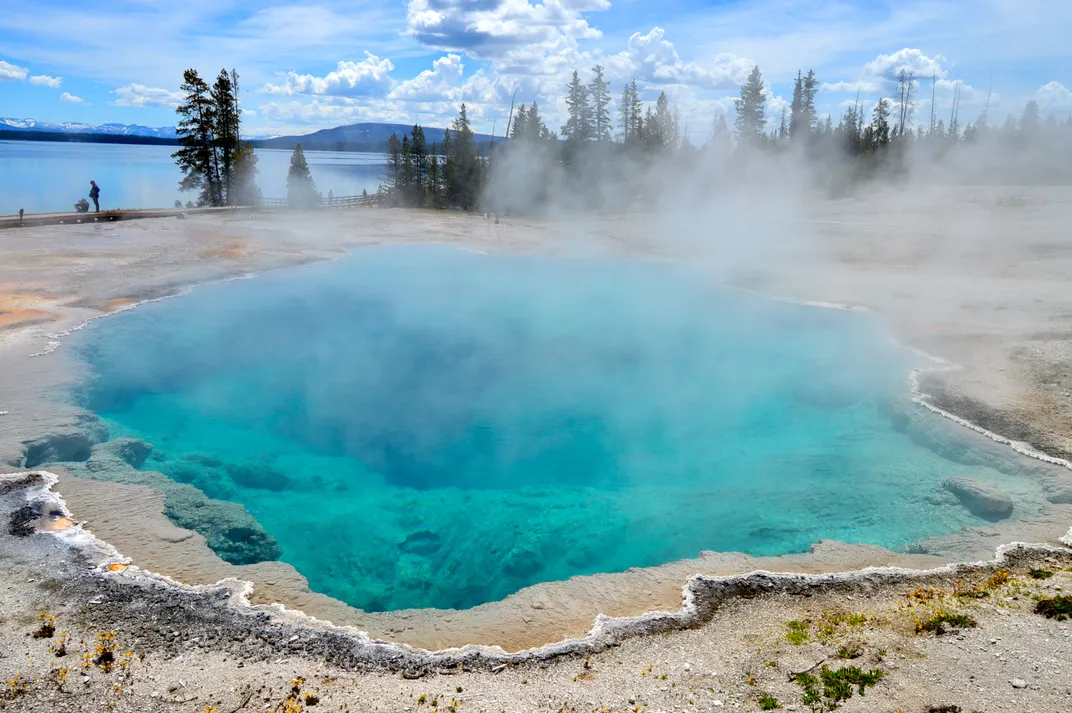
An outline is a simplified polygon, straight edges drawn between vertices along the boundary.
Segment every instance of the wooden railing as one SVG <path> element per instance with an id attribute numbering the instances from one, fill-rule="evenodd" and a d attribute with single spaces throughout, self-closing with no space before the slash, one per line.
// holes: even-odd
<path id="1" fill-rule="evenodd" d="M 364 195 L 321 197 L 318 207 L 330 209 L 365 207 L 374 206 L 380 204 L 380 197 L 375 194 L 362 194 Z M 261 207 L 280 208 L 289 207 L 288 199 L 283 198 L 261 198 Z"/>

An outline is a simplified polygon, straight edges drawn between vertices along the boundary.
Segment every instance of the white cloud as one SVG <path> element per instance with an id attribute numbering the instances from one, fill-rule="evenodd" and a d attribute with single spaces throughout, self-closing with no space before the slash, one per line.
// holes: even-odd
<path id="1" fill-rule="evenodd" d="M 533 4 L 527 0 L 410 0 L 407 12 L 408 34 L 424 45 L 447 51 L 462 52 L 472 58 L 497 60 L 502 67 L 519 74 L 532 73 L 556 73 L 562 71 L 562 60 L 577 51 L 579 40 L 596 40 L 603 34 L 588 23 L 583 13 L 608 10 L 611 6 L 609 0 L 543 0 L 542 4 Z"/>
<path id="2" fill-rule="evenodd" d="M 67 92 L 65 92 L 60 95 L 60 100 L 63 101 L 73 103 L 82 103 L 85 101 L 81 98 L 73 95 Z"/>
<path id="3" fill-rule="evenodd" d="M 925 56 L 920 49 L 904 48 L 890 54 L 881 54 L 865 64 L 859 77 L 854 81 L 841 81 L 824 83 L 821 87 L 824 92 L 878 94 L 889 93 L 896 82 L 898 74 L 903 71 L 914 74 L 917 82 L 933 77 L 944 78 L 948 76 L 947 59 L 941 55 Z"/>
<path id="4" fill-rule="evenodd" d="M 947 60 L 941 55 L 927 57 L 918 49 L 905 48 L 888 55 L 880 55 L 866 64 L 863 73 L 865 77 L 874 77 L 883 78 L 889 81 L 895 81 L 899 72 L 904 71 L 915 74 L 917 78 L 928 77 L 934 75 L 940 78 L 946 77 L 948 73 L 944 65 Z"/>
<path id="5" fill-rule="evenodd" d="M 769 123 L 779 124 L 783 109 L 788 113 L 790 106 L 790 102 L 783 97 L 779 96 L 769 97 L 768 95 L 767 108 Z"/>
<path id="6" fill-rule="evenodd" d="M 338 61 L 336 70 L 323 77 L 288 72 L 284 82 L 278 85 L 266 84 L 261 91 L 265 93 L 288 96 L 304 95 L 355 96 L 374 96 L 383 95 L 392 88 L 394 82 L 389 73 L 395 68 L 390 59 L 381 59 L 366 51 L 364 60 L 360 62 Z"/>
<path id="7" fill-rule="evenodd" d="M 829 83 L 823 83 L 820 88 L 824 91 L 840 93 L 853 93 L 858 92 L 867 94 L 871 94 L 880 92 L 882 88 L 880 82 L 865 80 L 859 80 L 854 82 L 844 81 Z"/>
<path id="8" fill-rule="evenodd" d="M 52 88 L 56 88 L 60 87 L 62 81 L 62 77 L 54 77 L 47 75 L 37 75 L 29 77 L 30 84 L 40 86 L 46 86 Z"/>
<path id="9" fill-rule="evenodd" d="M 127 86 L 118 88 L 113 93 L 119 96 L 113 103 L 117 106 L 134 107 L 149 107 L 174 108 L 181 103 L 184 95 L 180 92 L 172 92 L 165 89 L 149 87 L 134 83 Z"/>
<path id="10" fill-rule="evenodd" d="M 28 73 L 28 69 L 20 67 L 0 59 L 0 81 L 22 81 L 26 79 Z"/>
<path id="11" fill-rule="evenodd" d="M 456 54 L 449 54 L 434 61 L 432 70 L 423 70 L 414 78 L 401 82 L 388 94 L 388 99 L 397 101 L 431 103 L 444 102 L 456 104 L 463 102 L 480 104 L 498 102 L 504 99 L 506 92 L 498 82 L 487 77 L 483 70 L 479 70 L 463 82 L 464 65 L 460 56 Z"/>
<path id="12" fill-rule="evenodd" d="M 682 61 L 672 43 L 665 39 L 665 31 L 658 26 L 646 34 L 635 33 L 629 37 L 626 50 L 609 58 L 607 63 L 622 80 L 632 76 L 650 85 L 681 84 L 708 89 L 730 89 L 742 85 L 754 65 L 750 60 L 726 53 L 717 55 L 709 66 L 702 67 L 692 63 Z"/>
<path id="13" fill-rule="evenodd" d="M 433 61 L 433 69 L 421 71 L 414 79 L 406 80 L 399 84 L 391 93 L 392 98 L 411 100 L 440 100 L 459 82 L 463 75 L 464 67 L 461 58 L 458 54 L 449 54 Z"/>
<path id="14" fill-rule="evenodd" d="M 1059 82 L 1051 81 L 1038 89 L 1034 97 L 1043 113 L 1062 114 L 1072 113 L 1072 91 Z"/>

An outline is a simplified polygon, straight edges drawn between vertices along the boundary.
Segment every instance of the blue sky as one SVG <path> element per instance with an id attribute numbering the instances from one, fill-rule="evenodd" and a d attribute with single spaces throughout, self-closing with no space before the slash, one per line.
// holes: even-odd
<path id="1" fill-rule="evenodd" d="M 822 82 L 819 110 L 838 118 L 859 93 L 867 104 L 892 93 L 891 78 L 903 67 L 922 77 L 915 109 L 917 121 L 929 122 L 932 75 L 937 77 L 935 110 L 947 119 L 955 83 L 961 82 L 961 121 L 976 119 L 990 97 L 991 119 L 999 122 L 1034 98 L 1046 114 L 1072 116 L 1072 41 L 1072 0 L 548 0 L 418 0 L 385 4 L 366 0 L 267 0 L 257 3 L 228 0 L 115 0 L 90 4 L 68 0 L 5 0 L 0 27 L 0 116 L 55 121 L 138 123 L 151 126 L 172 126 L 182 71 L 189 66 L 212 78 L 223 66 L 240 71 L 246 130 L 258 133 L 298 133 L 365 120 L 445 125 L 465 100 L 478 130 L 503 129 L 514 89 L 520 103 L 538 100 L 552 129 L 563 123 L 562 91 L 572 71 L 603 64 L 616 97 L 625 81 L 635 77 L 649 101 L 665 90 L 689 125 L 693 140 L 702 140 L 719 114 L 732 114 L 732 99 L 750 68 L 758 63 L 768 83 L 768 116 L 776 122 L 798 70 L 814 69 Z"/>

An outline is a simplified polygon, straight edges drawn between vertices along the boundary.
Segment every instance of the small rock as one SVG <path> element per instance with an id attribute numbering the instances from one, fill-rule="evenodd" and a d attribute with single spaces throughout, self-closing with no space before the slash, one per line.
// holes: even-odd
<path id="1" fill-rule="evenodd" d="M 97 596 L 90 599 L 88 603 L 96 605 L 102 604 L 104 600 L 103 596 Z"/>
<path id="2" fill-rule="evenodd" d="M 717 708 L 722 707 L 724 705 L 722 701 L 718 700 L 714 701 L 713 706 Z"/>
<path id="3" fill-rule="evenodd" d="M 1023 689 L 1028 686 L 1027 682 L 1022 679 L 1015 678 L 1010 681 L 1013 688 L 1019 689 Z"/>
<path id="4" fill-rule="evenodd" d="M 954 494 L 965 508 L 977 516 L 991 521 L 1007 517 L 1013 512 L 1013 501 L 1008 495 L 995 486 L 986 482 L 964 477 L 950 477 L 943 482 L 943 487 Z"/>
<path id="5" fill-rule="evenodd" d="M 685 671 L 691 671 L 692 665 L 691 667 L 691 663 L 686 662 L 683 667 Z"/>

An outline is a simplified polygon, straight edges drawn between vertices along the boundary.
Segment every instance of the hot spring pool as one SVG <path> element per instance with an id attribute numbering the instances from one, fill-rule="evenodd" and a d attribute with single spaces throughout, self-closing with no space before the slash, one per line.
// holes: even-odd
<path id="1" fill-rule="evenodd" d="M 282 560 L 298 568 L 314 589 L 371 612 L 418 607 L 463 608 L 499 599 L 533 583 L 663 563 L 713 550 L 768 554 L 802 552 L 821 537 L 900 548 L 914 540 L 981 523 L 938 487 L 950 474 L 972 476 L 1023 491 L 1025 478 L 934 448 L 897 425 L 909 409 L 906 376 L 916 357 L 894 347 L 870 316 L 791 305 L 719 289 L 704 273 L 668 264 L 477 255 L 442 246 L 368 248 L 347 259 L 200 288 L 183 298 L 151 303 L 94 324 L 75 344 L 97 375 L 79 397 L 108 423 L 112 436 L 134 436 L 154 444 L 156 451 L 143 467 L 196 486 L 211 497 L 243 504 L 278 542 Z"/>

